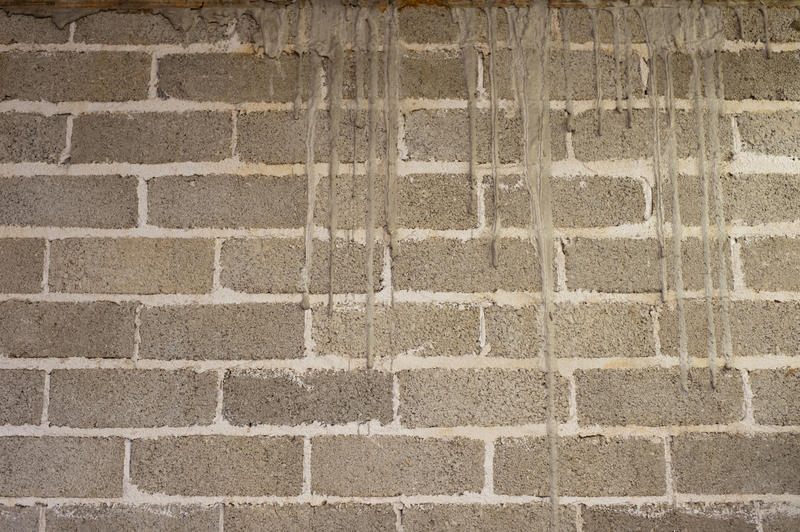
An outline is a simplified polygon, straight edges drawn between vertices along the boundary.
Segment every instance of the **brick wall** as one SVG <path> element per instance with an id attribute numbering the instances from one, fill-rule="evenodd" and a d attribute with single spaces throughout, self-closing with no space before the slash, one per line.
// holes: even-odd
<path id="1" fill-rule="evenodd" d="M 344 110 L 339 137 L 340 174 L 334 183 L 339 227 L 332 237 L 328 229 L 330 129 L 326 98 L 317 112 L 312 255 L 309 310 L 300 307 L 307 207 L 307 103 L 294 118 L 294 97 L 311 98 L 311 60 L 299 64 L 292 40 L 277 61 L 253 54 L 258 29 L 248 17 L 220 25 L 200 20 L 186 32 L 156 14 L 93 14 L 59 29 L 48 19 L 0 15 L 0 489 L 0 529 L 264 529 L 541 529 L 548 521 L 549 478 L 541 271 L 533 245 L 505 16 L 497 16 L 499 263 L 489 261 L 494 211 L 485 16 L 477 16 L 476 188 L 469 172 L 468 102 L 458 25 L 444 9 L 417 8 L 400 10 L 397 233 L 391 250 L 385 224 L 383 163 L 373 183 L 375 202 L 373 369 L 365 365 L 367 158 L 366 113 L 366 59 L 345 58 Z M 632 40 L 632 125 L 616 110 L 611 14 L 598 14 L 602 135 L 597 137 L 592 23 L 585 10 L 567 16 L 569 51 L 565 67 L 558 14 L 553 12 L 549 73 L 555 268 L 553 417 L 558 423 L 559 520 L 561 530 L 678 529 L 778 531 L 800 528 L 800 57 L 800 18 L 798 10 L 769 10 L 770 59 L 766 59 L 761 12 L 744 9 L 741 37 L 734 11 L 725 11 L 721 63 L 726 99 L 719 131 L 726 217 L 733 363 L 718 371 L 715 389 L 709 379 L 700 197 L 689 62 L 674 58 L 680 203 L 683 215 L 683 273 L 689 361 L 688 392 L 681 392 L 675 291 L 662 303 L 644 32 L 633 12 L 625 23 Z M 566 97 L 574 104 L 574 132 L 566 128 Z M 382 116 L 378 136 L 382 153 L 387 133 Z M 571 93 L 565 96 L 564 69 L 569 70 Z M 324 60 L 323 80 L 331 78 L 331 62 Z"/>

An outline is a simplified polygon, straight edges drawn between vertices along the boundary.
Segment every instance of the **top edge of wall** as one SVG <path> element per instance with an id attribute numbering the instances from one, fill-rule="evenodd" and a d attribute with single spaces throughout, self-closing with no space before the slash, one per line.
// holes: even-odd
<path id="1" fill-rule="evenodd" d="M 207 8 L 255 8 L 270 5 L 291 5 L 303 0 L 0 0 L 0 9 L 72 10 L 78 9 L 124 10 L 178 8 L 192 9 Z M 326 2 L 340 2 L 348 5 L 373 7 L 382 9 L 391 6 L 400 8 L 423 6 L 456 7 L 490 7 L 526 6 L 547 1 L 551 7 L 583 8 L 592 7 L 596 8 L 619 7 L 673 7 L 687 4 L 689 0 L 316 0 Z M 719 6 L 740 6 L 785 8 L 800 7 L 800 0 L 703 0 L 700 4 Z"/>

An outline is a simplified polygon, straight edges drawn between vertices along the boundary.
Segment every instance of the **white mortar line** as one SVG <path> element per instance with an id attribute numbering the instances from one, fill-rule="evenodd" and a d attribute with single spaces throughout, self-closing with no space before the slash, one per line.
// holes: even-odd
<path id="1" fill-rule="evenodd" d="M 131 465 L 131 439 L 125 439 L 124 444 L 123 478 L 122 481 L 122 499 L 125 500 L 131 497 L 132 493 L 132 489 L 130 473 Z"/>
<path id="2" fill-rule="evenodd" d="M 566 425 L 568 425 L 574 430 L 578 429 L 579 423 L 577 401 L 577 387 L 574 372 L 567 377 L 568 389 L 568 417 Z"/>
<path id="3" fill-rule="evenodd" d="M 225 424 L 224 413 L 224 380 L 227 371 L 224 369 L 218 370 L 217 381 L 217 387 L 215 412 L 214 423 L 217 424 Z"/>
<path id="4" fill-rule="evenodd" d="M 395 532 L 404 532 L 402 521 L 402 504 L 398 503 L 393 503 L 393 510 L 395 514 Z"/>
<path id="5" fill-rule="evenodd" d="M 74 21 L 69 24 L 68 29 L 68 38 L 67 42 L 70 43 L 75 43 L 74 39 L 76 27 L 76 21 L 75 23 Z"/>
<path id="6" fill-rule="evenodd" d="M 555 241 L 555 252 L 554 259 L 556 270 L 556 292 L 568 292 L 566 268 L 566 257 L 564 251 L 564 247 L 566 244 L 565 238 L 557 238 Z"/>
<path id="7" fill-rule="evenodd" d="M 43 253 L 42 277 L 41 286 L 41 290 L 43 294 L 48 294 L 50 290 L 49 289 L 49 275 L 50 265 L 51 243 L 49 239 L 45 239 Z"/>
<path id="8" fill-rule="evenodd" d="M 136 305 L 134 316 L 133 346 L 131 359 L 134 363 L 140 359 L 141 333 L 141 313 L 144 305 L 140 303 Z"/>
<path id="9" fill-rule="evenodd" d="M 738 238 L 732 235 L 729 237 L 729 245 L 731 256 L 731 265 L 733 288 L 733 294 L 731 294 L 731 299 L 733 300 L 735 296 L 742 292 L 746 291 L 745 277 L 744 272 L 744 267 L 741 254 L 741 244 Z"/>
<path id="10" fill-rule="evenodd" d="M 672 506 L 676 504 L 676 492 L 674 486 L 674 482 L 672 468 L 671 439 L 670 435 L 663 438 L 664 447 L 665 467 L 666 497 L 671 501 Z"/>
<path id="11" fill-rule="evenodd" d="M 400 410 L 400 388 L 399 379 L 396 372 L 392 374 L 392 408 L 393 416 L 392 425 L 395 425 L 396 427 L 400 427 L 402 422 L 399 410 Z"/>
<path id="12" fill-rule="evenodd" d="M 225 505 L 220 503 L 219 508 L 219 513 L 218 532 L 224 532 L 224 521 Z"/>
<path id="13" fill-rule="evenodd" d="M 479 305 L 478 308 L 479 315 L 478 316 L 478 338 L 479 356 L 484 357 L 488 355 L 491 349 L 491 345 L 486 342 L 486 326 L 485 309 L 483 305 Z"/>
<path id="14" fill-rule="evenodd" d="M 136 191 L 137 195 L 137 228 L 144 230 L 148 225 L 148 185 L 144 177 L 137 177 L 137 187 Z"/>
<path id="15" fill-rule="evenodd" d="M 231 158 L 238 159 L 237 151 L 238 147 L 238 119 L 239 113 L 238 109 L 234 108 L 231 112 L 232 116 L 231 121 L 232 125 L 231 140 Z"/>
<path id="16" fill-rule="evenodd" d="M 313 311 L 311 307 L 304 311 L 304 357 L 310 359 L 316 358 L 315 349 L 315 342 L 313 338 Z M 312 308 L 314 299 L 312 298 Z M 327 296 L 321 296 L 325 297 L 327 302 Z"/>
<path id="17" fill-rule="evenodd" d="M 42 408 L 41 419 L 40 423 L 43 428 L 49 427 L 49 410 L 50 394 L 51 372 L 50 370 L 47 370 L 44 377 L 42 400 Z"/>
<path id="18" fill-rule="evenodd" d="M 583 532 L 583 526 L 584 524 L 582 516 L 582 505 L 579 504 L 575 506 L 575 528 L 576 532 Z"/>

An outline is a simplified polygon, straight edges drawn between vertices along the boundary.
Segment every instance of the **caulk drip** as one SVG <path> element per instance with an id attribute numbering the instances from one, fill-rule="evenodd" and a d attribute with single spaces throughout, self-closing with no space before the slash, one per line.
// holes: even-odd
<path id="1" fill-rule="evenodd" d="M 709 123 L 708 133 L 711 146 L 710 161 L 715 207 L 715 212 L 718 264 L 718 281 L 721 304 L 722 338 L 722 351 L 726 366 L 731 368 L 733 355 L 729 313 L 730 300 L 728 292 L 727 269 L 725 246 L 727 239 L 722 188 L 719 169 L 720 153 L 720 145 L 718 131 L 724 96 L 724 86 L 722 77 L 719 47 L 721 43 L 721 22 L 719 10 L 706 7 L 703 13 L 702 23 L 704 47 L 703 54 L 707 104 L 707 115 Z M 716 69 L 716 91 L 714 87 L 714 69 Z"/>
<path id="2" fill-rule="evenodd" d="M 648 52 L 649 73 L 648 78 L 648 95 L 652 118 L 651 135 L 653 154 L 653 169 L 655 188 L 656 225 L 659 248 L 659 260 L 662 302 L 666 303 L 668 290 L 667 281 L 666 246 L 665 244 L 664 227 L 665 222 L 663 200 L 663 182 L 661 170 L 661 139 L 659 123 L 659 100 L 657 92 L 657 70 L 656 66 L 657 54 L 656 43 L 651 35 L 654 29 L 649 27 L 657 23 L 653 21 L 648 21 L 651 10 L 637 9 L 637 13 L 641 19 L 644 29 Z"/>
<path id="3" fill-rule="evenodd" d="M 622 55 L 622 31 L 621 8 L 617 7 L 611 9 L 613 32 L 613 55 L 615 79 L 615 89 L 616 111 L 621 113 L 623 110 L 622 80 L 620 69 L 620 64 L 623 60 Z"/>
<path id="4" fill-rule="evenodd" d="M 490 106 L 491 164 L 493 191 L 493 217 L 491 252 L 491 263 L 494 268 L 498 268 L 498 253 L 500 222 L 500 207 L 498 173 L 498 134 L 497 111 L 497 96 L 495 84 L 496 17 L 496 8 L 490 7 L 484 9 L 487 17 L 489 49 L 488 54 L 488 77 L 490 97 Z"/>
<path id="5" fill-rule="evenodd" d="M 306 128 L 306 158 L 305 167 L 307 178 L 307 204 L 306 221 L 304 234 L 305 254 L 305 264 L 302 270 L 302 283 L 303 293 L 301 303 L 302 308 L 306 310 L 310 309 L 310 279 L 312 267 L 313 249 L 313 230 L 315 198 L 318 182 L 315 170 L 315 142 L 317 115 L 321 90 L 322 62 L 320 56 L 311 53 L 312 66 L 311 73 L 311 94 L 306 112 L 307 123 Z"/>
<path id="6" fill-rule="evenodd" d="M 733 10 L 737 20 L 738 31 L 739 39 L 744 40 L 743 20 L 741 8 L 740 6 L 733 6 Z"/>
<path id="7" fill-rule="evenodd" d="M 387 23 L 385 34 L 385 85 L 384 114 L 386 134 L 386 168 L 385 201 L 386 231 L 389 237 L 390 254 L 394 257 L 398 248 L 396 240 L 398 223 L 397 204 L 397 175 L 398 141 L 399 99 L 399 80 L 398 17 L 396 8 L 389 8 L 386 13 Z M 392 289 L 392 305 L 394 301 L 394 294 Z"/>
<path id="8" fill-rule="evenodd" d="M 330 139 L 329 186 L 328 200 L 329 264 L 329 279 L 328 310 L 329 314 L 333 313 L 334 275 L 334 265 L 337 222 L 337 189 L 336 185 L 339 169 L 339 154 L 338 147 L 342 108 L 343 65 L 344 57 L 344 31 L 338 31 L 333 34 L 330 44 L 330 52 L 332 60 L 329 93 Z M 345 22 L 345 18 L 341 15 L 337 22 L 343 29 Z"/>
<path id="9" fill-rule="evenodd" d="M 633 101 L 632 78 L 633 59 L 631 39 L 629 27 L 626 23 L 625 25 L 623 25 L 625 41 L 625 66 L 626 88 L 625 87 L 627 101 L 626 112 L 626 124 L 627 128 L 632 128 L 632 122 Z"/>
<path id="10" fill-rule="evenodd" d="M 296 72 L 295 97 L 293 103 L 293 115 L 295 120 L 300 119 L 300 112 L 302 104 L 303 85 L 303 73 L 307 44 L 305 32 L 305 15 L 306 11 L 299 1 L 296 6 L 297 14 L 296 20 L 295 43 L 296 54 L 298 55 L 296 63 Z"/>
<path id="11" fill-rule="evenodd" d="M 374 9 L 367 16 L 369 69 L 368 108 L 367 181 L 366 248 L 366 360 L 367 367 L 372 369 L 374 362 L 374 302 L 375 298 L 373 281 L 374 271 L 373 263 L 375 242 L 375 203 L 374 192 L 377 167 L 376 153 L 377 145 L 378 111 L 377 103 L 378 87 L 378 46 L 379 16 Z"/>
<path id="12" fill-rule="evenodd" d="M 477 110 L 476 98 L 477 86 L 477 51 L 475 47 L 476 39 L 474 23 L 474 8 L 456 8 L 452 11 L 459 25 L 459 43 L 463 61 L 468 103 L 469 164 L 470 191 L 469 212 L 474 214 L 477 210 L 476 172 L 477 160 L 477 143 L 476 132 Z"/>
<path id="13" fill-rule="evenodd" d="M 597 17 L 598 13 L 596 8 L 590 8 L 589 11 L 591 21 L 593 42 L 594 67 L 596 99 L 595 100 L 596 126 L 596 133 L 599 137 L 602 133 L 602 100 L 603 96 L 602 89 L 602 78 L 600 60 L 600 47 L 599 30 Z"/>
<path id="14" fill-rule="evenodd" d="M 717 378 L 716 361 L 716 340 L 713 301 L 712 265 L 709 215 L 710 191 L 710 178 L 706 166 L 706 146 L 705 115 L 708 106 L 703 106 L 701 101 L 702 83 L 700 57 L 706 54 L 697 38 L 696 22 L 699 15 L 699 8 L 693 8 L 686 12 L 686 42 L 691 61 L 691 86 L 696 127 L 695 131 L 697 138 L 697 169 L 702 185 L 701 220 L 701 233 L 703 249 L 704 273 L 705 308 L 707 324 L 707 356 L 710 370 L 712 387 L 716 387 Z M 714 88 L 707 86 L 705 91 L 706 102 L 710 102 Z M 713 68 L 713 64 L 705 64 Z"/>
<path id="15" fill-rule="evenodd" d="M 566 124 L 567 131 L 574 132 L 574 108 L 571 96 L 571 79 L 569 75 L 570 68 L 569 67 L 570 45 L 567 24 L 569 10 L 566 8 L 559 8 L 562 43 L 562 50 L 564 78 L 565 96 Z"/>
<path id="16" fill-rule="evenodd" d="M 522 121 L 523 148 L 522 152 L 523 168 L 530 196 L 531 218 L 531 240 L 537 251 L 542 283 L 541 289 L 543 310 L 542 333 L 544 339 L 543 354 L 547 392 L 547 421 L 546 426 L 549 455 L 550 507 L 550 530 L 559 530 L 558 483 L 558 428 L 555 412 L 555 356 L 552 317 L 554 312 L 552 275 L 553 267 L 553 236 L 550 185 L 550 145 L 549 100 L 547 73 L 549 22 L 549 10 L 547 2 L 540 2 L 526 9 L 507 10 L 512 44 L 513 65 L 517 75 L 516 87 Z"/>
<path id="17" fill-rule="evenodd" d="M 768 11 L 766 7 L 762 5 L 760 8 L 760 11 L 762 15 L 763 27 L 764 40 L 765 48 L 765 55 L 767 59 L 771 59 L 771 49 L 769 29 Z"/>

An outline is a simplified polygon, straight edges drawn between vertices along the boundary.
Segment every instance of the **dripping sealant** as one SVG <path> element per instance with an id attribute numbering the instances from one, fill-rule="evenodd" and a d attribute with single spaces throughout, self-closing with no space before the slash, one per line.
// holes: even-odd
<path id="1" fill-rule="evenodd" d="M 547 3 L 541 2 L 525 9 L 507 10 L 512 43 L 513 67 L 516 72 L 516 88 L 522 121 L 523 152 L 523 168 L 530 195 L 531 218 L 530 237 L 537 251 L 540 269 L 543 312 L 542 333 L 544 339 L 543 354 L 547 393 L 547 420 L 546 427 L 549 459 L 550 503 L 550 530 L 559 530 L 558 449 L 558 427 L 555 414 L 555 356 L 552 318 L 554 310 L 552 273 L 553 267 L 553 235 L 550 184 L 550 152 L 549 99 L 547 79 L 549 16 Z"/>
<path id="2" fill-rule="evenodd" d="M 566 124 L 567 131 L 574 132 L 574 108 L 571 96 L 571 79 L 569 75 L 569 65 L 570 47 L 567 23 L 569 10 L 566 8 L 560 8 L 559 10 L 562 41 L 562 50 L 564 78 L 565 96 Z"/>
<path id="3" fill-rule="evenodd" d="M 498 252 L 500 224 L 500 207 L 498 172 L 498 140 L 497 95 L 495 83 L 496 17 L 496 8 L 488 6 L 485 10 L 487 16 L 489 49 L 488 54 L 488 76 L 490 95 L 490 104 L 491 166 L 493 189 L 493 216 L 491 251 L 491 263 L 494 268 L 498 268 Z"/>
<path id="4" fill-rule="evenodd" d="M 339 155 L 338 146 L 342 109 L 343 66 L 344 52 L 341 40 L 337 38 L 332 45 L 332 63 L 329 93 L 330 137 L 330 146 L 328 206 L 329 258 L 328 256 L 329 278 L 328 309 L 330 315 L 333 311 L 334 277 L 334 263 L 336 242 L 337 218 L 337 180 L 339 169 Z"/>
<path id="5" fill-rule="evenodd" d="M 462 55 L 468 102 L 469 166 L 470 196 L 468 208 L 470 213 L 477 212 L 476 170 L 477 162 L 477 141 L 476 134 L 477 108 L 477 60 L 476 39 L 474 23 L 474 14 L 477 9 L 469 8 L 457 8 L 452 12 L 458 22 L 460 32 L 459 39 L 459 44 Z"/>
<path id="6" fill-rule="evenodd" d="M 616 111 L 621 113 L 623 109 L 622 81 L 620 69 L 620 64 L 622 61 L 622 32 L 621 7 L 614 7 L 611 9 L 613 33 L 613 55 L 615 79 L 615 97 Z"/>
<path id="7" fill-rule="evenodd" d="M 301 305 L 304 310 L 310 309 L 310 279 L 312 266 L 313 248 L 313 226 L 315 198 L 318 181 L 315 170 L 315 142 L 317 115 L 321 90 L 321 83 L 322 67 L 321 58 L 315 54 L 311 54 L 312 62 L 311 77 L 311 94 L 306 112 L 307 123 L 306 130 L 306 158 L 305 167 L 307 178 L 307 203 L 306 220 L 304 233 L 305 255 L 305 264 L 302 270 L 302 284 L 303 292 Z"/>
<path id="8" fill-rule="evenodd" d="M 600 45 L 598 19 L 597 21 L 598 12 L 597 8 L 590 8 L 589 11 L 591 22 L 593 42 L 594 67 L 595 85 L 595 93 L 596 133 L 599 137 L 602 133 L 602 108 L 601 104 L 603 96 L 602 89 L 602 78 L 600 60 Z"/>
<path id="9" fill-rule="evenodd" d="M 398 223 L 397 204 L 397 175 L 398 141 L 399 99 L 399 83 L 398 14 L 396 8 L 389 8 L 386 13 L 387 23 L 385 34 L 385 87 L 384 114 L 386 134 L 386 172 L 385 199 L 386 231 L 389 237 L 390 254 L 394 257 L 398 248 L 396 240 Z M 392 304 L 394 301 L 394 290 L 391 294 Z"/>

